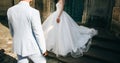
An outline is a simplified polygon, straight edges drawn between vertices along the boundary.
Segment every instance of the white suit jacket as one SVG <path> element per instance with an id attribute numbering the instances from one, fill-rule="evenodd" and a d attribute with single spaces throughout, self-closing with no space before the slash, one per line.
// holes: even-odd
<path id="1" fill-rule="evenodd" d="M 44 53 L 46 50 L 45 37 L 44 39 L 43 31 L 41 25 L 41 21 L 39 11 L 31 7 L 30 6 L 28 2 L 22 1 L 20 2 L 16 5 L 8 9 L 7 14 L 9 26 L 11 33 L 11 34 L 13 38 L 13 51 L 19 55 L 26 56 L 33 54 L 39 53 L 39 51 L 42 53 Z"/>

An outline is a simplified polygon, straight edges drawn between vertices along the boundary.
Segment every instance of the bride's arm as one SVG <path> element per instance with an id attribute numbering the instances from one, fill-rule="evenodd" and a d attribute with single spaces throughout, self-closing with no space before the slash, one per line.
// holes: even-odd
<path id="1" fill-rule="evenodd" d="M 60 17 L 64 8 L 64 1 L 62 0 L 60 1 L 61 7 L 58 17 Z"/>
<path id="2" fill-rule="evenodd" d="M 63 11 L 64 7 L 64 0 L 60 0 L 61 8 L 57 18 L 57 23 L 61 22 L 60 21 L 60 17 Z"/>

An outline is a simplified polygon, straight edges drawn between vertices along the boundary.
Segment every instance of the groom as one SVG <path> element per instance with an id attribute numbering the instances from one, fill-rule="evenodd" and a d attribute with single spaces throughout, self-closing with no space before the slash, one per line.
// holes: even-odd
<path id="1" fill-rule="evenodd" d="M 26 63 L 30 62 L 28 60 L 28 58 L 32 60 L 35 63 L 46 63 L 46 60 L 44 56 L 48 55 L 47 54 L 46 50 L 45 39 L 43 33 L 43 31 L 41 25 L 41 21 L 39 13 L 39 11 L 31 7 L 30 7 L 29 3 L 33 0 L 21 0 L 18 4 L 8 9 L 7 14 L 9 26 L 11 34 L 13 38 L 13 51 L 17 54 L 18 58 L 18 63 Z"/>

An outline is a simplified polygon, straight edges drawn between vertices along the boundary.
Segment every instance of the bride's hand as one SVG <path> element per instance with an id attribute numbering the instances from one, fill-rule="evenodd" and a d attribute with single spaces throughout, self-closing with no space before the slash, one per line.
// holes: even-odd
<path id="1" fill-rule="evenodd" d="M 60 18 L 59 17 L 56 19 L 57 23 L 61 22 L 60 21 Z"/>

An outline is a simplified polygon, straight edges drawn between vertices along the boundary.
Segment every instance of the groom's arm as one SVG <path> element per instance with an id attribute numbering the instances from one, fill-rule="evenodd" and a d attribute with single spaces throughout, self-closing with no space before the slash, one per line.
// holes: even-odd
<path id="1" fill-rule="evenodd" d="M 8 22 L 9 27 L 12 38 L 14 33 L 13 28 L 10 22 Z"/>
<path id="2" fill-rule="evenodd" d="M 9 11 L 9 8 L 7 11 L 7 16 L 9 28 L 11 35 L 13 38 L 14 31 L 12 26 L 10 22 L 9 21 L 11 20 L 9 15 L 12 13 Z"/>
<path id="3" fill-rule="evenodd" d="M 33 11 L 32 18 L 32 25 L 33 31 L 35 35 L 37 41 L 42 53 L 44 54 L 46 51 L 46 47 L 44 34 L 42 29 L 41 22 L 40 15 L 39 11 L 34 10 L 36 11 L 34 13 Z"/>

